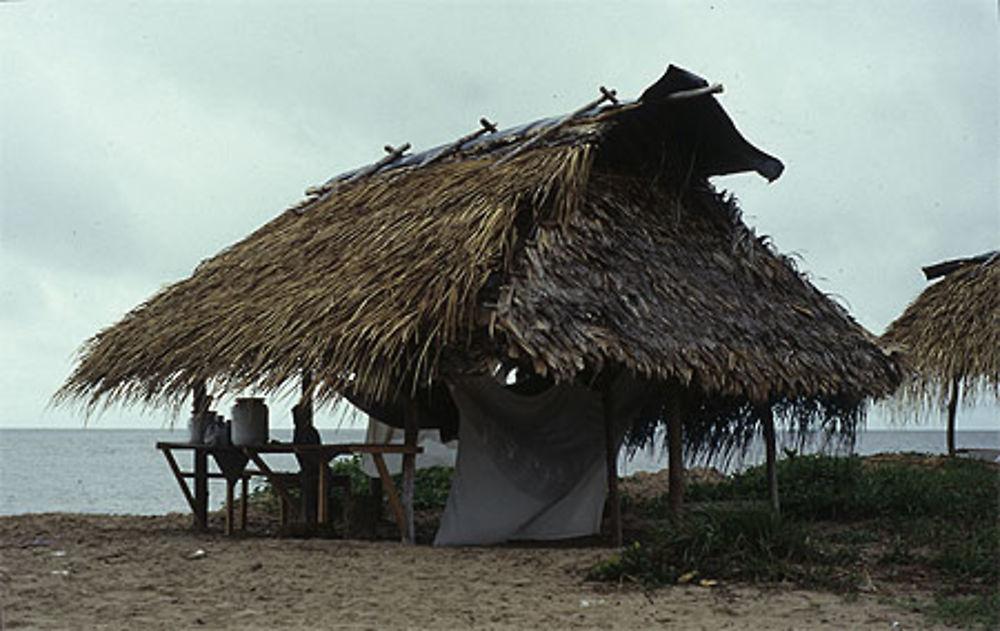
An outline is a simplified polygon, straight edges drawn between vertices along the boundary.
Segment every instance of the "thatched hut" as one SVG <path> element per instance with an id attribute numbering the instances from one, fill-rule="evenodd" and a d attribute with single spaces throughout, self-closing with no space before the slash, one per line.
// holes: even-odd
<path id="1" fill-rule="evenodd" d="M 496 133 L 491 124 L 448 145 L 410 156 L 396 149 L 378 163 L 338 177 L 308 191 L 308 197 L 243 240 L 200 264 L 191 277 L 164 289 L 83 345 L 78 364 L 57 397 L 99 403 L 179 404 L 201 383 L 218 395 L 251 389 L 268 394 L 294 385 L 305 369 L 313 376 L 308 393 L 322 402 L 345 396 L 366 408 L 401 417 L 405 401 L 418 402 L 422 426 L 434 422 L 431 413 L 447 414 L 442 385 L 464 375 L 487 374 L 509 364 L 556 384 L 577 384 L 593 390 L 613 373 L 702 398 L 724 397 L 766 406 L 809 401 L 828 415 L 856 420 L 868 398 L 892 391 L 898 380 L 897 369 L 868 333 L 743 222 L 736 201 L 712 188 L 709 176 L 752 170 L 771 180 L 781 173 L 782 163 L 746 142 L 713 96 L 719 89 L 674 66 L 634 102 L 619 103 L 610 91 L 573 114 Z M 618 445 L 607 434 L 610 478 Z"/>
<path id="2" fill-rule="evenodd" d="M 991 391 L 994 399 L 1000 400 L 1000 252 L 994 251 L 977 256 L 946 261 L 923 268 L 926 279 L 935 282 L 926 288 L 887 329 L 882 338 L 885 346 L 899 348 L 906 375 L 897 396 L 902 406 L 921 409 L 947 409 L 947 444 L 949 454 L 955 455 L 955 415 L 960 396 L 971 402 L 980 395 Z"/>

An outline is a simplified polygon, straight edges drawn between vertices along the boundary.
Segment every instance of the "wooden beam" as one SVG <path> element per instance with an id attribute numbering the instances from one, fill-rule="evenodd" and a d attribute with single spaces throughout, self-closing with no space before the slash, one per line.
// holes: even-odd
<path id="1" fill-rule="evenodd" d="M 622 547 L 623 540 L 620 499 L 618 483 L 618 457 L 619 449 L 615 429 L 615 419 L 613 413 L 613 404 L 612 379 L 607 375 L 602 384 L 602 398 L 607 486 L 610 528 L 610 539 L 612 547 Z"/>
<path id="2" fill-rule="evenodd" d="M 780 514 L 780 505 L 776 461 L 776 437 L 772 407 L 767 404 L 761 404 L 756 407 L 757 416 L 761 424 L 766 453 L 766 473 L 768 481 L 769 496 L 771 509 L 776 514 Z"/>
<path id="3" fill-rule="evenodd" d="M 402 464 L 402 501 L 405 514 L 407 531 L 403 539 L 404 543 L 413 544 L 415 540 L 414 509 L 415 459 L 415 453 L 404 453 Z M 416 400 L 412 397 L 407 400 L 405 416 L 404 441 L 405 446 L 409 448 L 416 448 L 419 425 L 419 414 Z"/>

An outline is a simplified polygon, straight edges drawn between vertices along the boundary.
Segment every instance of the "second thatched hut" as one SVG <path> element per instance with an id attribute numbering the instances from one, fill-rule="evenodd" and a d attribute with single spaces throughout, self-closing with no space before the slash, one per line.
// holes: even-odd
<path id="1" fill-rule="evenodd" d="M 950 455 L 956 454 L 955 428 L 957 407 L 962 393 L 969 403 L 982 394 L 992 394 L 993 399 L 1000 402 L 1000 251 L 992 251 L 976 256 L 946 261 L 922 268 L 928 281 L 936 281 L 925 289 L 887 329 L 882 338 L 885 345 L 900 350 L 906 376 L 897 396 L 900 404 L 909 409 L 947 409 L 947 448 Z"/>

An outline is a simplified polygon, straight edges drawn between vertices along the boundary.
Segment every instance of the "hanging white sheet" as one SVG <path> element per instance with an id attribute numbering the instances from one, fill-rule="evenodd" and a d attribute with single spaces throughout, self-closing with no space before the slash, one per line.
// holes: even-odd
<path id="1" fill-rule="evenodd" d="M 460 414 L 458 454 L 451 490 L 435 541 L 435 546 L 491 544 L 510 540 L 551 540 L 599 534 L 606 487 L 603 411 L 601 394 L 577 385 L 558 385 L 534 396 L 514 393 L 489 376 L 458 380 L 448 384 Z M 624 375 L 612 387 L 616 425 L 616 439 L 619 443 L 629 422 L 641 406 L 646 386 Z"/>

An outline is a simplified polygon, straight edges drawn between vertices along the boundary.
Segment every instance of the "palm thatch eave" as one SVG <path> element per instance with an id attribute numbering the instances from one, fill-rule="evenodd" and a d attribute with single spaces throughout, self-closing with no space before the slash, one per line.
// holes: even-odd
<path id="1" fill-rule="evenodd" d="M 897 403 L 903 407 L 931 409 L 943 408 L 951 395 L 953 384 L 957 382 L 967 403 L 971 403 L 984 394 L 991 394 L 994 399 L 1000 400 L 1000 259 L 995 252 L 978 257 L 945 262 L 926 268 L 930 270 L 943 270 L 943 276 L 928 286 L 887 328 L 881 339 L 884 345 L 899 352 L 905 372 L 904 383 L 897 393 Z M 937 278 L 933 271 L 929 276 Z"/>
<path id="2" fill-rule="evenodd" d="M 89 409 L 103 402 L 177 405 L 200 380 L 211 380 L 215 392 L 275 392 L 309 366 L 318 375 L 316 396 L 331 399 L 348 386 L 380 399 L 404 385 L 429 382 L 442 348 L 466 345 L 479 313 L 476 293 L 510 258 L 516 217 L 524 208 L 546 208 L 548 221 L 569 215 L 585 187 L 592 156 L 590 144 L 538 148 L 499 167 L 490 159 L 443 162 L 420 170 L 381 174 L 336 190 L 310 206 L 308 213 L 285 212 L 246 238 L 200 264 L 191 277 L 166 288 L 127 314 L 120 322 L 98 333 L 81 347 L 76 368 L 55 397 L 58 403 L 84 399 Z"/>

